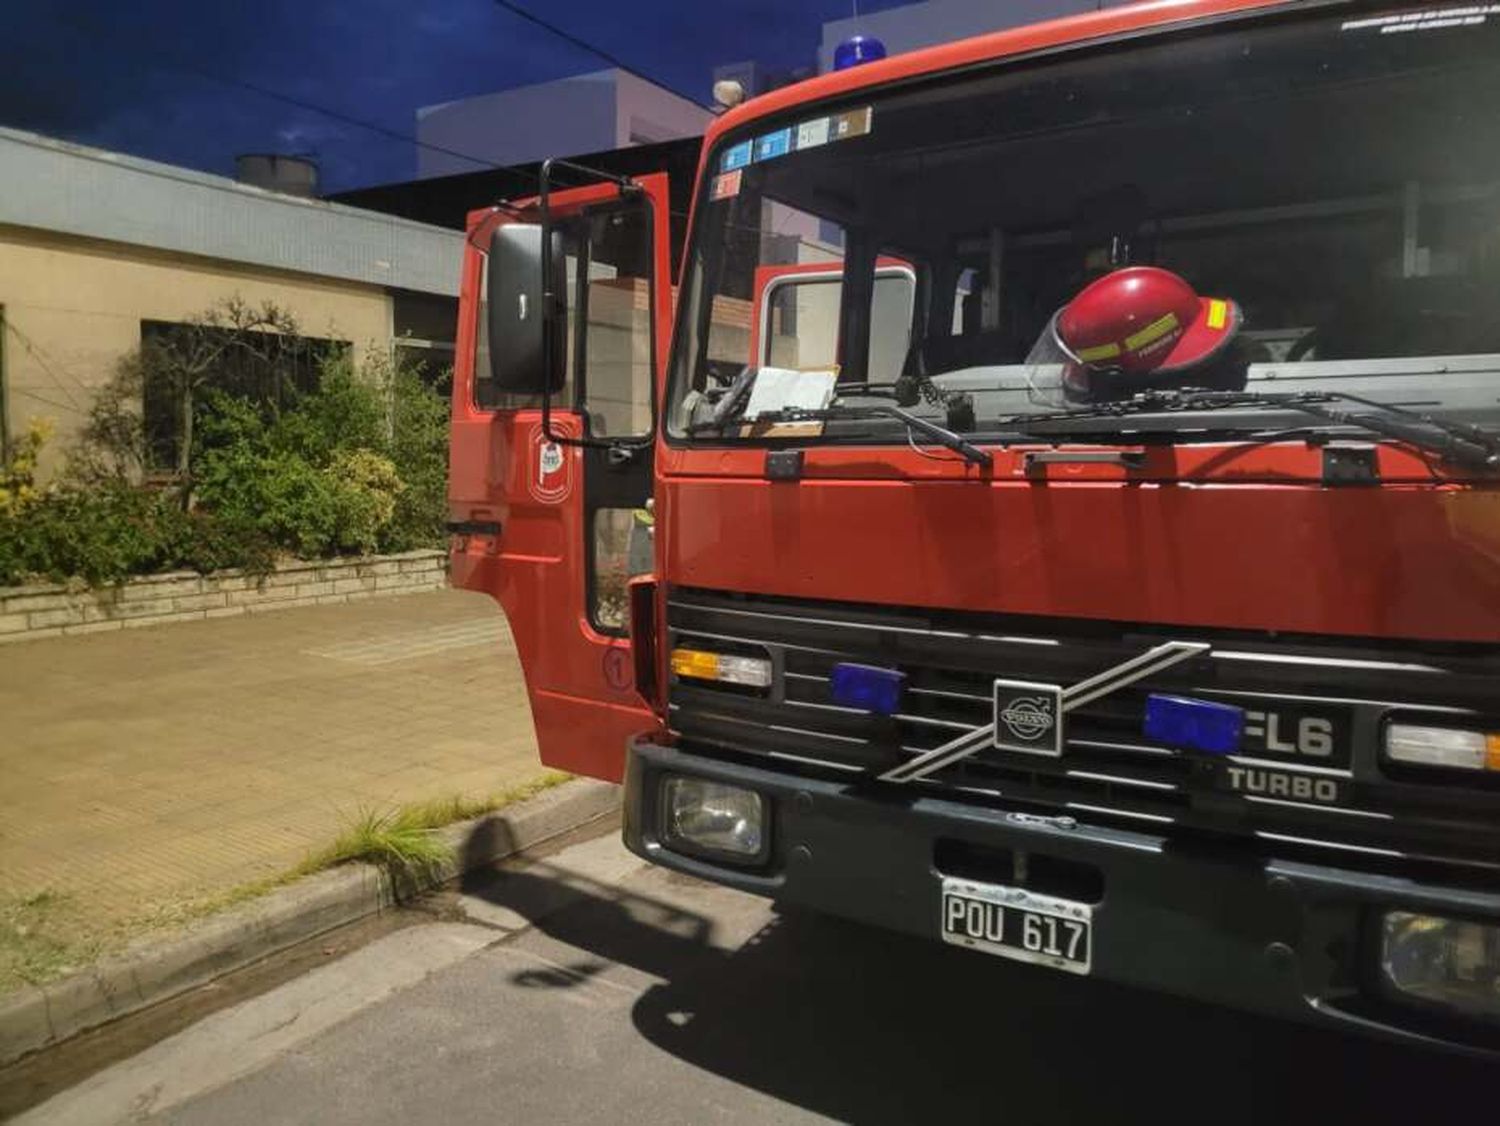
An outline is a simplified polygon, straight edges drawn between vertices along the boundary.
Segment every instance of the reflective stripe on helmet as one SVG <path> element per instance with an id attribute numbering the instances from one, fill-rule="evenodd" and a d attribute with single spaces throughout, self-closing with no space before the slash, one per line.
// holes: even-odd
<path id="1" fill-rule="evenodd" d="M 1092 363 L 1117 357 L 1121 351 L 1120 345 L 1111 342 L 1088 348 L 1080 349 L 1077 354 L 1077 358 L 1084 363 Z"/>
<path id="2" fill-rule="evenodd" d="M 1179 327 L 1179 321 L 1175 312 L 1168 312 L 1125 339 L 1125 350 L 1135 352 L 1160 339 Z"/>

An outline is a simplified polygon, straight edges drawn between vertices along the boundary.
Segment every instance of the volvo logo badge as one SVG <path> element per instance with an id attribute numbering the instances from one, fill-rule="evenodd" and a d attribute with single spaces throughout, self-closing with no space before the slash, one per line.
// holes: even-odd
<path id="1" fill-rule="evenodd" d="M 1054 702 L 1042 697 L 1018 697 L 1006 703 L 999 714 L 1006 727 L 1016 737 L 1028 740 L 1035 740 L 1052 728 L 1055 721 L 1053 713 Z"/>
<path id="2" fill-rule="evenodd" d="M 994 713 L 996 721 L 994 743 L 997 748 L 1053 756 L 1061 754 L 1062 734 L 1060 721 L 1063 688 L 1059 685 L 997 679 L 994 683 Z"/>

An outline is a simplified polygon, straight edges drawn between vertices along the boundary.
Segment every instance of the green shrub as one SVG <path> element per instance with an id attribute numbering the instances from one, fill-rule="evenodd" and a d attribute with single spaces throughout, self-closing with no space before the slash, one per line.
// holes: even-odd
<path id="1" fill-rule="evenodd" d="M 0 514 L 0 584 L 9 585 L 37 578 L 59 581 L 77 577 L 97 586 L 112 584 L 134 574 L 185 568 L 207 572 L 234 565 L 263 573 L 274 561 L 269 543 L 258 529 L 228 522 L 210 513 L 184 513 L 172 495 L 118 482 L 86 488 L 68 488 L 47 494 L 19 515 Z"/>
<path id="2" fill-rule="evenodd" d="M 387 442 L 389 365 L 381 359 L 370 359 L 358 373 L 347 358 L 340 356 L 323 363 L 317 390 L 298 396 L 291 407 L 271 417 L 264 429 L 264 439 L 272 448 L 301 458 L 316 466 L 327 466 L 338 452 L 356 449 L 382 450 Z"/>
<path id="3" fill-rule="evenodd" d="M 190 477 L 178 476 L 169 492 L 131 484 L 118 448 L 138 439 L 139 416 L 122 411 L 106 412 L 115 428 L 87 440 L 107 445 L 108 458 L 83 449 L 73 460 L 80 470 L 49 492 L 36 489 L 30 477 L 43 434 L 23 440 L 10 464 L 0 465 L 0 585 L 38 577 L 83 579 L 96 586 L 134 575 L 183 567 L 208 572 L 233 567 L 265 573 L 280 552 L 307 558 L 441 546 L 445 541 L 448 425 L 447 401 L 402 363 L 377 353 L 356 372 L 345 354 L 325 363 L 318 388 L 277 406 L 205 388 L 196 404 Z"/>
<path id="4" fill-rule="evenodd" d="M 0 525 L 0 568 L 10 583 L 31 575 L 44 575 L 57 581 L 76 575 L 98 586 L 139 571 L 156 569 L 162 543 L 176 538 L 176 529 L 166 526 L 173 520 L 173 506 L 161 504 L 156 495 L 126 486 L 112 486 L 86 491 L 66 491 L 49 495 L 21 515 L 8 517 Z"/>
<path id="5" fill-rule="evenodd" d="M 275 544 L 254 524 L 233 521 L 211 512 L 196 510 L 185 514 L 175 552 L 177 566 L 207 574 L 236 567 L 254 575 L 264 575 L 274 569 L 276 554 Z"/>
<path id="6" fill-rule="evenodd" d="M 255 527 L 270 543 L 307 559 L 348 552 L 368 552 L 377 548 L 381 531 L 391 522 L 403 485 L 390 459 L 370 448 L 343 449 L 323 442 L 328 434 L 297 411 L 283 414 L 268 425 L 243 404 L 217 403 L 211 427 L 213 443 L 198 458 L 196 493 L 199 506 L 235 527 Z"/>
<path id="7" fill-rule="evenodd" d="M 382 533 L 379 547 L 390 552 L 446 545 L 449 414 L 449 402 L 410 371 L 397 369 L 392 380 L 392 422 L 389 454 L 404 488 L 397 496 L 394 515 Z"/>
<path id="8" fill-rule="evenodd" d="M 333 488 L 338 515 L 336 538 L 337 546 L 343 549 L 369 552 L 376 549 L 380 535 L 393 518 L 398 500 L 404 488 L 393 463 L 388 457 L 368 449 L 338 451 L 325 472 Z"/>
<path id="9" fill-rule="evenodd" d="M 202 447 L 197 457 L 196 494 L 199 505 L 236 523 L 256 526 L 280 548 L 305 557 L 351 552 L 406 550 L 445 543 L 448 413 L 445 400 L 399 364 L 381 357 L 370 360 L 356 377 L 346 360 L 326 364 L 319 390 L 300 397 L 290 409 L 276 413 L 224 395 L 209 397 L 200 427 Z"/>
<path id="10" fill-rule="evenodd" d="M 258 451 L 244 444 L 221 450 L 212 450 L 204 454 L 199 470 L 198 493 L 203 507 L 234 527 L 254 527 L 276 546 L 310 558 L 330 553 L 339 520 L 331 481 L 317 468 L 295 455 Z"/>

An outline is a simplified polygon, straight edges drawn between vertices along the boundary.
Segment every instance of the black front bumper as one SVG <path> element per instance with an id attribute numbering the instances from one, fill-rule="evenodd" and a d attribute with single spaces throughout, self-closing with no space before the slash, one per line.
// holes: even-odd
<path id="1" fill-rule="evenodd" d="M 939 856 L 1025 855 L 1043 860 L 1032 869 L 1096 870 L 1103 888 L 1094 905 L 1093 976 L 1324 1026 L 1360 1030 L 1433 1047 L 1500 1054 L 1500 1029 L 1385 1000 L 1376 988 L 1376 927 L 1384 910 L 1399 909 L 1500 921 L 1500 893 L 1424 885 L 1402 878 L 1182 845 L 1165 837 L 964 804 L 942 798 L 889 793 L 731 763 L 640 740 L 631 745 L 626 776 L 624 840 L 633 852 L 657 864 L 721 884 L 938 941 L 942 875 L 976 876 L 975 872 L 940 870 Z M 759 791 L 771 806 L 771 854 L 762 868 L 747 870 L 673 851 L 662 842 L 658 809 L 662 779 L 667 773 L 727 782 Z M 1033 890 L 1065 896 L 1065 892 L 1038 884 Z M 1015 883 L 1001 873 L 992 882 Z"/>

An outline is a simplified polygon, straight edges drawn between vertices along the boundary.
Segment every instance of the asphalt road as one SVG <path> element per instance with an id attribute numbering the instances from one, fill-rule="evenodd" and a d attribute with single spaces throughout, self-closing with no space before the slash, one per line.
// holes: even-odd
<path id="1" fill-rule="evenodd" d="M 16 1120 L 25 1123 L 167 1122 L 185 1124 L 629 1123 L 802 1122 L 1210 1123 L 1485 1121 L 1493 1116 L 1493 1074 L 1475 1062 L 1321 1033 L 1063 975 L 816 916 L 776 913 L 766 902 L 641 865 L 608 833 L 524 866 L 475 878 L 463 893 L 436 898 L 416 922 L 201 1021 L 78 1084 Z"/>

